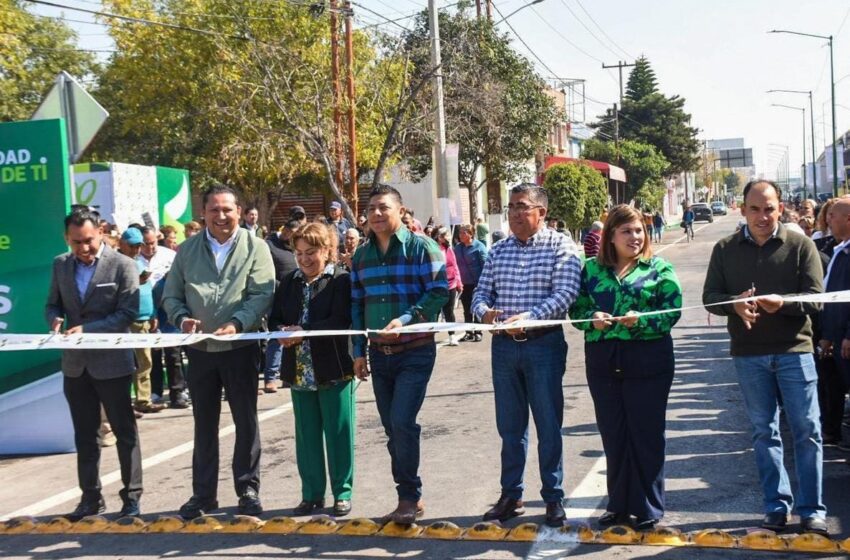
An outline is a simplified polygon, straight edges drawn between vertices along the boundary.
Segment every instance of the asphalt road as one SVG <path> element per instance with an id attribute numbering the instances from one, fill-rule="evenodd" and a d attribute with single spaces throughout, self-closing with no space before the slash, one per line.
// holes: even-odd
<path id="1" fill-rule="evenodd" d="M 725 321 L 699 309 L 687 310 L 674 330 L 677 369 L 667 413 L 667 515 L 662 524 L 686 531 L 717 527 L 741 535 L 760 522 L 761 501 L 748 427 L 729 354 Z M 219 535 L 158 534 L 154 535 L 44 535 L 0 536 L 0 555 L 4 558 L 189 558 L 389 558 L 557 558 L 567 556 L 634 558 L 748 558 L 767 554 L 740 550 L 680 549 L 668 547 L 576 545 L 545 538 L 533 543 L 416 540 L 331 536 Z M 489 334 L 482 342 L 439 348 L 437 362 L 420 418 L 422 429 L 422 473 L 426 511 L 423 524 L 447 519 L 463 527 L 472 526 L 499 496 L 499 441 L 495 426 L 490 370 Z M 566 488 L 570 520 L 592 519 L 605 509 L 605 463 L 585 380 L 581 334 L 568 326 L 568 368 L 562 384 L 566 401 L 564 435 Z M 145 485 L 142 508 L 145 519 L 174 514 L 191 493 L 191 410 L 169 410 L 140 419 Z M 74 455 L 49 456 L 0 458 L 0 518 L 25 512 L 46 519 L 72 510 L 77 500 Z M 295 463 L 293 422 L 288 391 L 259 397 L 263 446 L 261 495 L 266 511 L 263 518 L 290 514 L 300 499 L 300 486 Z M 358 387 L 356 470 L 352 517 L 379 517 L 394 509 L 396 499 L 384 439 L 369 382 Z M 733 231 L 738 218 L 731 215 L 697 228 L 695 241 L 686 244 L 675 230 L 655 249 L 674 264 L 683 284 L 685 305 L 698 305 L 706 266 L 714 241 Z M 850 537 L 850 504 L 847 499 L 850 477 L 845 455 L 832 446 L 825 450 L 824 483 L 831 531 L 840 538 Z M 544 506 L 540 498 L 533 428 L 525 478 L 527 514 L 505 524 L 511 527 L 526 521 L 542 523 Z M 225 405 L 221 424 L 223 432 L 219 499 L 223 515 L 235 513 L 236 500 L 229 472 L 233 435 Z M 117 456 L 113 448 L 104 450 L 102 465 L 108 513 L 120 509 Z M 789 451 L 786 464 L 793 465 L 793 455 Z"/>

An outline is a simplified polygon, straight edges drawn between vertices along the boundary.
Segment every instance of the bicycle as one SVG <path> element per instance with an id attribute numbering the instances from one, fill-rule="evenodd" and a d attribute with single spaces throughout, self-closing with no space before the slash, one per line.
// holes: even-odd
<path id="1" fill-rule="evenodd" d="M 685 234 L 689 244 L 694 237 L 693 222 L 689 222 L 684 225 L 685 233 Z"/>

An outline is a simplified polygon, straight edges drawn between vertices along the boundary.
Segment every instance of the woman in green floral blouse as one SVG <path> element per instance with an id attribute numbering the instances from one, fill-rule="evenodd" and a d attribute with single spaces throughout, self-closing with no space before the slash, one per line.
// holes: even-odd
<path id="1" fill-rule="evenodd" d="M 282 349 L 281 378 L 291 389 L 295 430 L 297 465 L 302 484 L 302 501 L 294 510 L 296 515 L 306 515 L 324 507 L 327 478 L 325 467 L 325 448 L 327 452 L 327 463 L 334 500 L 333 514 L 339 516 L 350 513 L 354 466 L 355 399 L 352 385 L 353 365 L 347 336 L 324 336 L 305 338 L 280 338 Z M 351 328 L 351 293 L 349 273 L 335 265 L 337 239 L 335 230 L 323 224 L 312 223 L 295 230 L 291 240 L 299 268 L 283 278 L 277 289 L 269 321 L 271 330 L 343 330 Z"/>
<path id="2" fill-rule="evenodd" d="M 618 205 L 609 212 L 601 238 L 599 255 L 587 261 L 582 273 L 580 294 L 570 311 L 570 318 L 587 321 L 575 325 L 585 332 L 586 374 L 607 461 L 607 482 L 609 499 L 607 512 L 598 519 L 601 526 L 632 522 L 637 530 L 651 530 L 664 515 L 664 494 L 665 418 L 667 401 L 674 374 L 674 355 L 670 331 L 680 317 L 680 311 L 647 316 L 640 313 L 681 308 L 681 287 L 670 263 L 652 255 L 647 232 L 640 212 L 626 205 Z"/>

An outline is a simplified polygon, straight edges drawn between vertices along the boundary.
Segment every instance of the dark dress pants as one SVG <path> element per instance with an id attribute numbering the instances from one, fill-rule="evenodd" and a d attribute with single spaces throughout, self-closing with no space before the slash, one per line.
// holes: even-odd
<path id="1" fill-rule="evenodd" d="M 168 385 L 170 392 L 183 391 L 186 386 L 183 374 L 182 353 L 182 347 L 177 346 L 158 349 L 151 349 L 152 363 L 151 381 L 152 393 L 164 398 L 164 372 L 167 373 L 168 381 Z M 163 357 L 165 361 L 165 370 L 163 370 Z M 176 397 L 176 393 L 171 395 L 172 400 Z"/>
<path id="2" fill-rule="evenodd" d="M 589 389 L 594 402 L 596 418 L 607 462 L 608 511 L 635 516 L 639 519 L 661 519 L 664 514 L 664 480 L 666 408 L 674 372 L 673 340 L 668 336 L 663 339 L 654 341 L 602 341 L 585 343 L 586 371 Z"/>
<path id="3" fill-rule="evenodd" d="M 469 323 L 476 323 L 472 310 L 472 300 L 474 292 L 478 284 L 473 284 L 467 285 L 465 284 L 460 295 L 460 298 L 463 309 L 464 317 L 464 322 Z M 480 333 L 482 331 L 475 331 L 476 333 Z"/>
<path id="4" fill-rule="evenodd" d="M 77 455 L 78 481 L 83 494 L 83 500 L 95 500 L 101 496 L 102 485 L 99 476 L 99 465 L 101 453 L 99 433 L 102 405 L 117 441 L 117 449 L 123 486 L 119 494 L 123 502 L 138 501 L 142 493 L 142 472 L 141 455 L 138 432 L 130 395 L 132 374 L 107 380 L 95 379 L 85 371 L 79 378 L 64 377 L 64 393 L 71 412 Z"/>
<path id="5" fill-rule="evenodd" d="M 232 464 L 232 469 L 236 493 L 241 496 L 248 487 L 259 491 L 259 469 L 261 450 L 257 412 L 257 380 L 260 364 L 260 349 L 257 343 L 224 352 L 207 352 L 187 347 L 189 363 L 188 370 L 189 387 L 192 397 L 192 408 L 194 420 L 193 483 L 193 494 L 198 497 L 216 499 L 219 467 L 219 426 L 221 407 L 222 388 L 225 390 L 235 428 L 235 442 Z"/>

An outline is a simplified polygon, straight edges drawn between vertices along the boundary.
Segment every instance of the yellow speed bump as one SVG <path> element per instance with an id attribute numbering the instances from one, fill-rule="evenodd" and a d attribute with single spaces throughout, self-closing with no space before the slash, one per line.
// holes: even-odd
<path id="1" fill-rule="evenodd" d="M 94 516 L 87 516 L 73 524 L 69 532 L 74 533 L 86 534 L 101 533 L 109 527 L 110 523 L 105 517 L 96 515 Z"/>
<path id="2" fill-rule="evenodd" d="M 260 533 L 275 534 L 291 534 L 296 532 L 301 525 L 301 522 L 299 522 L 290 517 L 278 516 L 267 520 L 259 530 Z"/>
<path id="3" fill-rule="evenodd" d="M 678 529 L 667 527 L 658 527 L 654 530 L 643 535 L 643 543 L 651 545 L 676 546 L 683 546 L 691 544 L 686 536 L 681 533 Z"/>
<path id="4" fill-rule="evenodd" d="M 634 544 L 639 543 L 641 539 L 641 535 L 637 533 L 630 527 L 622 525 L 615 525 L 604 530 L 600 536 L 600 541 L 609 544 Z"/>
<path id="5" fill-rule="evenodd" d="M 378 534 L 391 537 L 400 538 L 412 538 L 417 537 L 422 533 L 423 528 L 415 523 L 407 525 L 403 524 L 398 524 L 392 521 L 390 521 L 384 525 Z"/>
<path id="6" fill-rule="evenodd" d="M 334 533 L 339 529 L 339 525 L 332 519 L 326 516 L 317 516 L 304 523 L 299 527 L 297 532 L 300 534 L 317 535 Z"/>
<path id="7" fill-rule="evenodd" d="M 19 516 L 6 521 L 4 533 L 7 534 L 25 534 L 33 532 L 37 526 L 37 522 L 33 517 L 27 516 Z"/>
<path id="8" fill-rule="evenodd" d="M 734 537 L 723 531 L 716 529 L 704 529 L 695 534 L 691 537 L 691 541 L 697 546 L 715 548 L 735 548 L 738 544 L 738 540 Z"/>
<path id="9" fill-rule="evenodd" d="M 559 528 L 558 532 L 570 539 L 575 539 L 575 542 L 590 543 L 596 542 L 597 537 L 597 533 L 590 528 L 590 526 L 584 523 L 569 523 Z"/>
<path id="10" fill-rule="evenodd" d="M 186 522 L 182 529 L 179 531 L 182 533 L 212 533 L 221 531 L 222 525 L 215 517 L 204 515 Z"/>
<path id="11" fill-rule="evenodd" d="M 506 538 L 509 541 L 516 541 L 531 542 L 535 541 L 539 532 L 539 528 L 537 524 L 528 522 L 529 523 L 523 523 L 510 530 Z"/>
<path id="12" fill-rule="evenodd" d="M 476 540 L 497 541 L 502 540 L 508 535 L 508 530 L 500 525 L 490 522 L 478 522 L 470 528 L 465 531 L 462 538 L 468 540 Z"/>
<path id="13" fill-rule="evenodd" d="M 363 518 L 357 518 L 349 521 L 342 526 L 337 532 L 339 534 L 353 536 L 368 536 L 376 534 L 380 529 L 381 527 L 371 519 Z"/>
<path id="14" fill-rule="evenodd" d="M 839 543 L 839 547 L 841 551 L 850 553 L 850 538 L 847 538 Z"/>
<path id="15" fill-rule="evenodd" d="M 184 522 L 179 518 L 171 516 L 161 516 L 146 526 L 146 532 L 151 533 L 172 533 L 180 531 L 184 526 Z"/>
<path id="16" fill-rule="evenodd" d="M 460 539 L 464 531 L 454 523 L 446 521 L 437 521 L 426 527 L 421 535 L 422 537 L 446 540 L 455 540 Z"/>
<path id="17" fill-rule="evenodd" d="M 118 533 L 122 534 L 139 533 L 143 532 L 146 528 L 146 523 L 141 519 L 137 517 L 122 517 L 110 523 L 109 527 L 103 531 L 107 533 Z"/>
<path id="18" fill-rule="evenodd" d="M 35 529 L 35 533 L 48 534 L 58 534 L 70 532 L 71 527 L 73 524 L 64 517 L 56 517 L 50 520 L 38 523 Z"/>
<path id="19" fill-rule="evenodd" d="M 772 531 L 766 530 L 756 530 L 746 535 L 739 540 L 740 546 L 744 548 L 756 550 L 767 550 L 778 551 L 787 549 L 787 543 Z"/>
<path id="20" fill-rule="evenodd" d="M 259 518 L 252 516 L 238 515 L 233 518 L 226 520 L 222 523 L 221 532 L 226 533 L 250 533 L 255 532 L 262 528 L 264 523 Z"/>
<path id="21" fill-rule="evenodd" d="M 835 552 L 839 550 L 838 544 L 826 537 L 816 534 L 800 534 L 789 541 L 788 546 L 791 550 L 803 552 Z"/>

